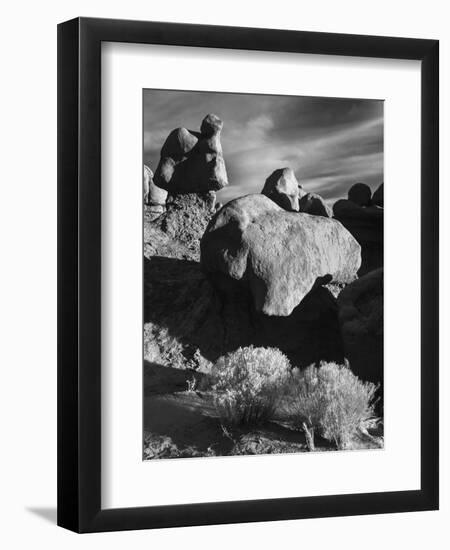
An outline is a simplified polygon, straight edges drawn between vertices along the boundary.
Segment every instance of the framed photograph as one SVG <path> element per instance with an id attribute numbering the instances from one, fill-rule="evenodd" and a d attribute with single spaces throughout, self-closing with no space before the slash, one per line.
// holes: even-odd
<path id="1" fill-rule="evenodd" d="M 438 136 L 438 41 L 430 40 L 150 22 L 77 18 L 58 26 L 58 525 L 79 532 L 89 532 L 429 510 L 438 509 Z"/>

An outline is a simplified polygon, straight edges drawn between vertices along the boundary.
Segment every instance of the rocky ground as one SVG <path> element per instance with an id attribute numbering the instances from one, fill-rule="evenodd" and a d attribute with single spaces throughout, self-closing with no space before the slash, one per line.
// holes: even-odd
<path id="1" fill-rule="evenodd" d="M 160 458 L 188 458 L 204 456 L 226 456 L 308 452 L 304 434 L 282 417 L 255 428 L 247 429 L 233 429 L 222 426 L 218 418 L 209 392 L 196 389 L 197 386 L 201 387 L 201 374 L 190 370 L 182 370 L 152 364 L 146 361 L 144 365 L 144 435 L 143 456 L 144 460 Z M 351 449 L 376 449 L 382 447 L 382 425 L 376 429 L 371 431 L 372 437 L 368 437 L 361 433 L 352 440 Z M 336 448 L 328 441 L 316 436 L 316 451 L 330 451 Z"/>

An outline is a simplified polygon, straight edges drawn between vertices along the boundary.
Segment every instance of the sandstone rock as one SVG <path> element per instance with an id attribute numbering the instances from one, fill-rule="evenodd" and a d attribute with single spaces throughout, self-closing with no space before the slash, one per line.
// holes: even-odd
<path id="1" fill-rule="evenodd" d="M 384 189 L 383 191 L 384 184 L 382 183 L 377 189 L 374 193 L 372 197 L 372 205 L 380 207 L 384 207 Z"/>
<path id="2" fill-rule="evenodd" d="M 144 210 L 144 216 L 146 221 L 148 221 L 152 222 L 156 220 L 166 211 L 165 207 L 164 207 L 160 205 L 145 205 Z"/>
<path id="3" fill-rule="evenodd" d="M 220 290 L 231 291 L 238 285 L 245 285 L 250 291 L 256 311 L 267 315 L 288 316 L 294 309 L 316 285 L 332 282 L 349 282 L 354 279 L 361 263 L 360 246 L 347 230 L 339 223 L 332 219 L 306 214 L 286 212 L 264 195 L 248 195 L 229 202 L 211 220 L 201 241 L 201 262 L 204 270 Z"/>
<path id="4" fill-rule="evenodd" d="M 204 193 L 193 193 L 169 195 L 166 205 L 166 212 L 157 219 L 154 223 L 169 237 L 174 241 L 191 251 L 191 258 L 199 260 L 200 240 L 215 210 L 215 201 L 216 195 L 214 191 Z"/>
<path id="5" fill-rule="evenodd" d="M 220 139 L 220 134 L 224 123 L 214 114 L 208 114 L 201 123 L 201 133 L 191 131 L 184 128 L 179 128 L 172 131 L 167 138 L 161 150 L 161 157 L 153 179 L 157 186 L 168 191 L 172 194 L 181 193 L 207 192 L 213 190 L 219 190 L 228 184 L 227 176 Z"/>
<path id="6" fill-rule="evenodd" d="M 299 202 L 299 212 L 308 213 L 308 214 L 326 217 L 332 217 L 332 213 L 331 209 L 325 202 L 321 196 L 313 193 L 305 193 L 301 198 Z"/>
<path id="7" fill-rule="evenodd" d="M 146 165 L 144 165 L 144 203 L 156 207 L 164 207 L 166 202 L 167 196 L 168 195 L 167 191 L 163 189 L 156 186 L 153 180 L 153 173 L 151 169 Z M 165 208 L 158 210 L 162 212 Z"/>
<path id="8" fill-rule="evenodd" d="M 267 178 L 261 193 L 271 199 L 282 208 L 288 211 L 299 211 L 299 184 L 292 169 L 288 168 L 276 169 L 268 178 Z"/>
<path id="9" fill-rule="evenodd" d="M 336 202 L 333 207 L 334 217 L 341 222 L 361 245 L 362 253 L 362 261 L 360 269 L 358 273 L 360 276 L 379 267 L 383 266 L 384 245 L 383 240 L 383 209 L 376 206 L 361 207 L 349 200 L 342 199 Z"/>
<path id="10" fill-rule="evenodd" d="M 345 354 L 349 361 L 352 371 L 361 379 L 377 383 L 383 383 L 383 267 L 370 272 L 346 287 L 340 294 L 338 298 L 338 313 Z"/>
<path id="11" fill-rule="evenodd" d="M 369 186 L 363 183 L 356 183 L 349 189 L 348 194 L 348 199 L 354 203 L 360 206 L 369 206 L 371 199 L 371 191 Z"/>

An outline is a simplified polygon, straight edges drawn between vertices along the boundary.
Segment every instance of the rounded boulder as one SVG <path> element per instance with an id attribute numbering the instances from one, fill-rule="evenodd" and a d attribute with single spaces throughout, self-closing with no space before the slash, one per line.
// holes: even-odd
<path id="1" fill-rule="evenodd" d="M 256 311 L 275 316 L 289 316 L 295 308 L 315 286 L 331 282 L 348 283 L 355 278 L 361 262 L 361 247 L 350 233 L 338 222 L 330 218 L 285 211 L 264 195 L 248 195 L 229 202 L 212 218 L 202 238 L 200 247 L 202 268 L 221 292 L 244 286 L 249 290 Z"/>
<path id="2" fill-rule="evenodd" d="M 349 189 L 348 194 L 348 199 L 359 206 L 369 206 L 371 202 L 371 198 L 372 194 L 369 186 L 363 183 L 356 183 Z"/>
<path id="3" fill-rule="evenodd" d="M 261 193 L 268 197 L 285 210 L 290 211 L 299 211 L 299 184 L 292 169 L 288 168 L 282 168 L 274 171 L 266 180 Z"/>
<path id="4" fill-rule="evenodd" d="M 166 203 L 168 193 L 167 191 L 156 186 L 153 180 L 153 173 L 151 169 L 146 165 L 144 165 L 144 203 L 153 206 L 164 207 Z"/>
<path id="5" fill-rule="evenodd" d="M 299 202 L 299 212 L 307 213 L 313 215 L 321 216 L 330 218 L 332 215 L 332 211 L 328 205 L 325 202 L 321 196 L 313 193 L 307 193 L 302 196 Z"/>

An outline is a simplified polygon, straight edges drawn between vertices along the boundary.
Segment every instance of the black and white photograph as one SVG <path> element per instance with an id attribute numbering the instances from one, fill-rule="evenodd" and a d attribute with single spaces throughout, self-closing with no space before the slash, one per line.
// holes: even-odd
<path id="1" fill-rule="evenodd" d="M 168 550 L 309 548 L 315 549 L 380 550 L 399 540 L 409 550 L 445 547 L 450 524 L 450 368 L 450 184 L 450 158 L 450 37 L 446 4 L 440 0 L 404 4 L 383 0 L 370 7 L 356 0 L 301 3 L 284 0 L 261 6 L 236 0 L 216 4 L 209 0 L 160 2 L 88 0 L 39 3 L 28 1 L 6 4 L 3 12 L 2 161 L 2 367 L 2 523 L 0 547 L 11 550 L 43 545 L 48 550 L 134 549 L 146 546 Z"/>
<path id="2" fill-rule="evenodd" d="M 384 448 L 383 381 L 383 101 L 352 98 L 302 97 L 147 89 L 143 91 L 144 303 L 143 460 L 350 450 L 378 450 Z"/>

